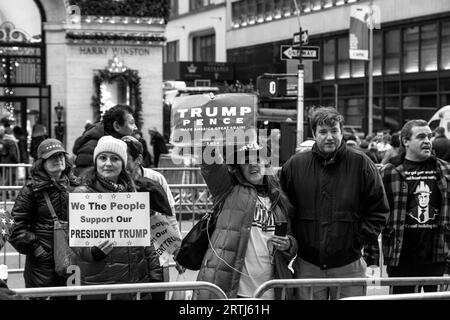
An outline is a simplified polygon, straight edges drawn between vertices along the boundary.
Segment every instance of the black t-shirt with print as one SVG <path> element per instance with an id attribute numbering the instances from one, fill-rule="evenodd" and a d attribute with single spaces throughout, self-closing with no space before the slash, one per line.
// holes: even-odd
<path id="1" fill-rule="evenodd" d="M 405 159 L 404 163 L 406 180 L 408 187 L 407 210 L 405 220 L 405 226 L 402 249 L 400 257 L 400 264 L 412 263 L 417 264 L 427 264 L 432 263 L 433 242 L 442 201 L 442 198 L 437 185 L 436 162 L 431 157 L 425 161 L 421 162 L 415 162 Z"/>

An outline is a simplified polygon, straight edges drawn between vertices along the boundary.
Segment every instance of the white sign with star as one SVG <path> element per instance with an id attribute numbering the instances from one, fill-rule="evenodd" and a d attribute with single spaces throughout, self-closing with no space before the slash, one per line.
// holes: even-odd
<path id="1" fill-rule="evenodd" d="M 150 201 L 148 192 L 136 192 L 132 193 L 69 193 L 69 245 L 72 247 L 89 247 L 97 245 L 106 240 L 114 241 L 116 247 L 143 246 L 149 246 L 151 241 L 150 228 Z"/>

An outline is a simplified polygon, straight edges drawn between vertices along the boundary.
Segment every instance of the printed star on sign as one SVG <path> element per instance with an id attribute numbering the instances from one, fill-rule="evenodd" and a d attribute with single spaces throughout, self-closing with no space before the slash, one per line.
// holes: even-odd
<path id="1" fill-rule="evenodd" d="M 91 197 L 88 195 L 86 195 L 85 198 L 88 199 Z"/>
<path id="2" fill-rule="evenodd" d="M 11 226 L 15 224 L 13 223 L 15 223 L 13 219 L 11 219 L 10 218 L 9 223 Z"/>
<path id="3" fill-rule="evenodd" d="M 4 218 L 2 218 L 1 221 L 5 226 L 6 224 L 6 219 Z"/>
<path id="4" fill-rule="evenodd" d="M 100 193 L 98 196 L 98 199 L 102 199 L 102 195 Z"/>
<path id="5" fill-rule="evenodd" d="M 111 197 L 113 198 L 111 199 L 113 199 L 117 198 L 116 197 L 115 193 L 114 195 L 113 193 Z"/>
<path id="6" fill-rule="evenodd" d="M 127 194 L 127 198 L 131 198 L 131 195 L 129 194 Z"/>
<path id="7" fill-rule="evenodd" d="M 1 232 L 4 237 L 6 234 L 6 230 L 4 229 L 3 228 Z"/>

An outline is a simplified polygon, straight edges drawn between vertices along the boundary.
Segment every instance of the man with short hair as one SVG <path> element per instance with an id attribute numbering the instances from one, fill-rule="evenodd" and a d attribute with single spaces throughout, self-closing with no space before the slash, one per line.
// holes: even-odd
<path id="1" fill-rule="evenodd" d="M 335 108 L 329 107 L 315 109 L 311 123 L 315 143 L 312 150 L 294 155 L 284 164 L 280 177 L 282 187 L 295 209 L 295 213 L 291 221 L 293 235 L 298 243 L 298 253 L 294 265 L 295 278 L 336 278 L 365 277 L 367 264 L 362 258 L 362 249 L 364 245 L 376 242 L 382 228 L 385 224 L 389 213 L 389 209 L 380 174 L 372 161 L 361 151 L 347 146 L 343 141 L 342 127 L 344 119 Z M 314 287 L 310 296 L 310 288 L 301 288 L 297 291 L 299 299 L 308 299 L 323 300 L 365 295 L 365 288 L 361 286 L 345 286 L 340 288 L 340 296 L 337 296 L 337 287 Z"/>
<path id="2" fill-rule="evenodd" d="M 436 157 L 444 160 L 448 162 L 450 162 L 450 141 L 446 136 L 445 132 L 445 128 L 441 127 L 437 127 L 435 130 L 435 137 L 432 143 L 432 147 Z"/>
<path id="3" fill-rule="evenodd" d="M 405 148 L 405 151 L 385 166 L 381 172 L 390 206 L 390 215 L 387 226 L 382 233 L 384 261 L 387 266 L 387 272 L 390 277 L 417 277 L 440 276 L 444 274 L 450 250 L 450 182 L 450 164 L 432 155 L 432 131 L 425 120 L 411 120 L 404 125 L 401 131 L 401 141 Z M 411 293 L 415 291 L 415 286 L 393 286 L 393 293 Z M 438 286 L 424 286 L 424 291 L 436 291 Z"/>
<path id="4" fill-rule="evenodd" d="M 118 139 L 122 138 L 123 136 L 132 135 L 137 128 L 133 115 L 133 111 L 129 106 L 123 105 L 116 105 L 106 111 L 101 122 L 97 123 L 90 129 L 83 133 L 81 137 L 77 138 L 73 150 L 74 155 L 76 156 L 74 173 L 79 176 L 82 176 L 87 170 L 93 166 L 93 152 L 100 138 L 106 135 L 110 135 Z"/>

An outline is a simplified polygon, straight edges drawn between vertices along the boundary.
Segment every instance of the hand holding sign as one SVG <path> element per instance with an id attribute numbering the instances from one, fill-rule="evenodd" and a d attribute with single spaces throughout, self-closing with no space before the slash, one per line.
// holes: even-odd
<path id="1" fill-rule="evenodd" d="M 114 245 L 113 241 L 107 240 L 106 240 L 102 242 L 97 246 L 105 255 L 108 255 L 112 250 L 114 246 Z"/>

